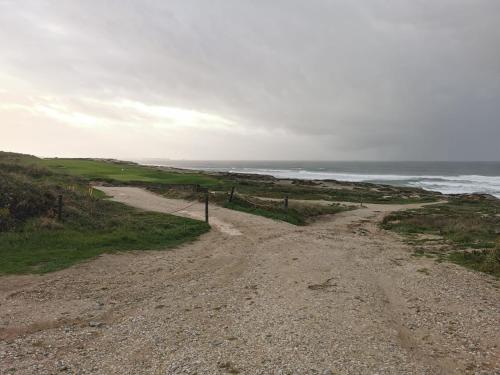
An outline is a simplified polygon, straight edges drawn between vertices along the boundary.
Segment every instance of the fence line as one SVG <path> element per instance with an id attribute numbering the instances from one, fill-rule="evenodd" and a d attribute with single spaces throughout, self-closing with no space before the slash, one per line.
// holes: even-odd
<path id="1" fill-rule="evenodd" d="M 248 203 L 258 207 L 271 208 L 276 208 L 275 206 L 267 204 L 259 204 L 255 202 L 253 202 L 244 198 L 240 195 L 238 193 L 237 197 L 242 200 Z"/>
<path id="2" fill-rule="evenodd" d="M 176 213 L 180 211 L 184 210 L 197 204 L 202 204 L 199 202 L 195 202 L 193 203 L 192 203 L 186 206 L 179 209 L 174 210 L 174 211 L 168 212 L 165 214 L 171 214 Z"/>

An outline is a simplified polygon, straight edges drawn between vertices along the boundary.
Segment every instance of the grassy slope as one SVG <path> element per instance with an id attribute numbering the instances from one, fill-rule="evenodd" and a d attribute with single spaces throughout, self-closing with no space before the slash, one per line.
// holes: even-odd
<path id="1" fill-rule="evenodd" d="M 96 190 L 90 197 L 88 189 L 88 181 L 79 177 L 55 173 L 41 167 L 40 159 L 22 155 L 0 153 L 0 192 L 5 199 L 0 200 L 0 223 L 4 224 L 0 229 L 0 274 L 39 272 L 39 273 L 53 271 L 96 256 L 102 253 L 127 250 L 147 250 L 169 248 L 194 239 L 209 230 L 209 226 L 203 222 L 168 215 L 138 211 L 118 203 L 107 201 Z M 64 194 L 64 212 L 62 221 L 56 220 L 54 212 L 57 194 Z"/>
<path id="2" fill-rule="evenodd" d="M 432 254 L 440 259 L 445 258 L 473 269 L 489 273 L 500 277 L 500 247 L 499 238 L 496 233 L 500 228 L 500 201 L 491 199 L 469 198 L 456 198 L 445 204 L 428 206 L 422 209 L 397 212 L 386 217 L 381 225 L 386 229 L 392 230 L 407 236 L 411 244 L 417 245 L 417 254 L 426 255 Z"/>

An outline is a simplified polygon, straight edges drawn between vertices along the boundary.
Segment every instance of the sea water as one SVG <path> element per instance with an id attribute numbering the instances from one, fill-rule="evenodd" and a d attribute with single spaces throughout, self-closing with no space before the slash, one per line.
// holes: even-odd
<path id="1" fill-rule="evenodd" d="M 184 161 L 179 161 L 160 159 L 144 159 L 137 162 L 148 164 L 209 171 L 220 171 L 238 173 L 249 173 L 270 175 L 281 178 L 291 178 L 312 180 L 321 179 L 330 179 L 342 181 L 379 183 L 400 186 L 417 187 L 447 194 L 468 193 L 487 193 L 500 198 L 500 162 L 378 162 L 356 161 Z"/>

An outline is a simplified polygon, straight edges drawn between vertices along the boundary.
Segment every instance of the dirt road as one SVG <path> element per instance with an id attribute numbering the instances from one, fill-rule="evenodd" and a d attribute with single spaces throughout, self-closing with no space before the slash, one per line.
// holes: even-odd
<path id="1" fill-rule="evenodd" d="M 301 227 L 211 206 L 211 220 L 215 228 L 198 241 L 171 251 L 125 253 L 110 255 L 58 272 L 41 276 L 12 276 L 0 278 L 0 373 L 33 374 L 67 373 L 86 374 L 453 374 L 469 373 L 500 374 L 500 282 L 488 276 L 473 272 L 452 264 L 411 257 L 411 250 L 396 235 L 378 229 L 377 223 L 385 213 L 402 207 L 370 204 L 365 208 L 328 217 L 307 227 Z M 106 188 L 106 192 L 120 201 L 145 209 L 167 212 L 181 208 L 187 202 L 165 199 L 135 188 Z M 195 205 L 179 213 L 191 217 L 203 217 L 203 205 Z"/>

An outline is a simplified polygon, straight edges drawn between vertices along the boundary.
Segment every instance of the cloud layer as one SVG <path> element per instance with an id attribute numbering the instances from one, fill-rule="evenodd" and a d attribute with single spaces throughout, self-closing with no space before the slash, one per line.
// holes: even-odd
<path id="1" fill-rule="evenodd" d="M 377 0 L 355 1 L 348 0 L 200 1 L 54 1 L 0 0 L 0 148 L 48 155 L 225 159 L 358 159 L 435 160 L 500 160 L 500 25 L 500 2 L 493 0 Z"/>

